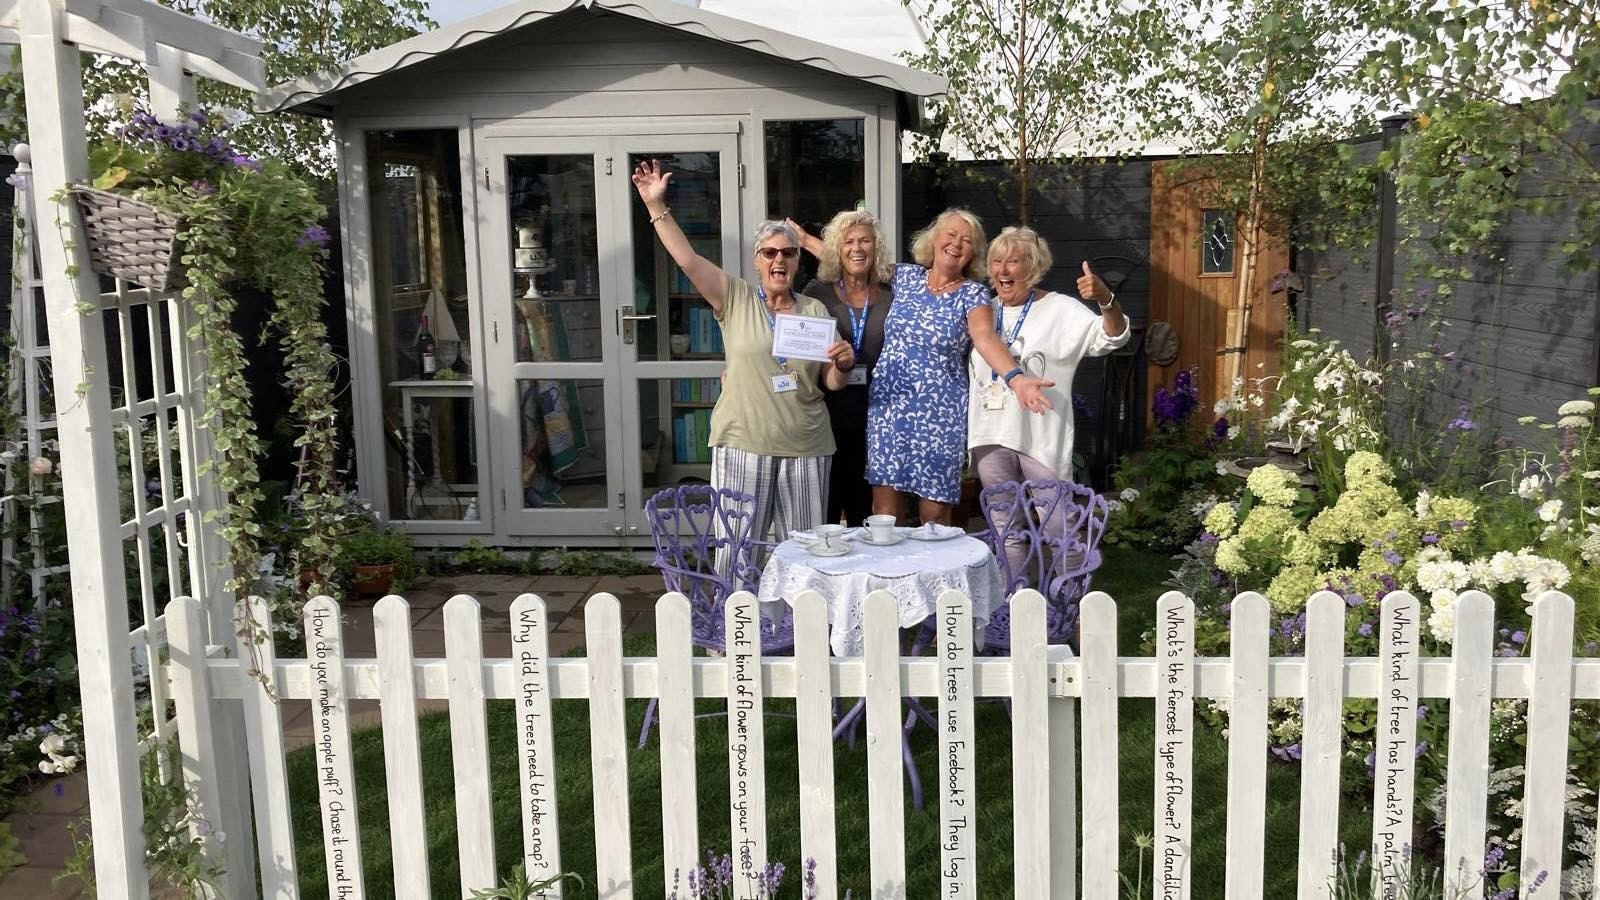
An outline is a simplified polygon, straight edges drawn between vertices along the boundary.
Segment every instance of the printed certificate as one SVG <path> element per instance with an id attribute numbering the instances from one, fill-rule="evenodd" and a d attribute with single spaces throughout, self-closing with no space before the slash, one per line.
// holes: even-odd
<path id="1" fill-rule="evenodd" d="M 774 326 L 773 355 L 777 357 L 828 362 L 827 349 L 839 339 L 836 322 L 834 318 L 809 317 L 783 313 L 775 316 Z"/>

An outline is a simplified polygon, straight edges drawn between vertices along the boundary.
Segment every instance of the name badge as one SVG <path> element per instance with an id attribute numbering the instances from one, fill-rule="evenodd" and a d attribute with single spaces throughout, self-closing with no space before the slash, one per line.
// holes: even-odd
<path id="1" fill-rule="evenodd" d="M 862 366 L 857 366 L 848 372 L 848 385 L 859 385 L 864 386 L 868 384 L 868 370 Z"/>
<path id="2" fill-rule="evenodd" d="M 1001 410 L 1005 408 L 1005 396 L 1008 389 L 1002 382 L 993 382 L 986 387 L 983 405 L 984 410 Z"/>
<path id="3" fill-rule="evenodd" d="M 798 386 L 797 379 L 793 373 L 785 373 L 772 376 L 773 389 L 774 393 L 784 393 L 796 391 Z"/>

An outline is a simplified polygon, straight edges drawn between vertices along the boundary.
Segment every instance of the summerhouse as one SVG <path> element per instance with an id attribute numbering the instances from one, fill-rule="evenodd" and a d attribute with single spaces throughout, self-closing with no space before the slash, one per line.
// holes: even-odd
<path id="1" fill-rule="evenodd" d="M 878 213 L 897 247 L 901 132 L 920 123 L 923 99 L 944 90 L 944 78 L 688 5 L 659 0 L 527 0 L 374 52 L 333 71 L 276 87 L 261 98 L 264 108 L 328 117 L 339 148 L 344 264 L 360 488 L 391 519 L 435 543 L 637 545 L 649 540 L 641 506 L 657 488 L 708 477 L 708 419 L 720 389 L 721 344 L 709 310 L 658 244 L 628 177 L 636 161 L 655 157 L 674 173 L 669 204 L 694 243 L 728 269 L 752 276 L 750 234 L 760 220 L 792 216 L 815 229 L 839 210 L 861 205 Z"/>

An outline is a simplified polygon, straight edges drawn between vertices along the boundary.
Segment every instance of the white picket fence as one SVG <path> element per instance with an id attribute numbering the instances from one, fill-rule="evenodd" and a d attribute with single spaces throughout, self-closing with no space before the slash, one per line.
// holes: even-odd
<path id="1" fill-rule="evenodd" d="M 1342 700 L 1375 697 L 1380 708 L 1371 841 L 1391 897 L 1405 868 L 1414 804 L 1416 706 L 1426 697 L 1451 700 L 1445 849 L 1447 896 L 1481 889 L 1486 823 L 1490 703 L 1493 698 L 1526 698 L 1528 731 L 1521 872 L 1560 874 L 1568 723 L 1573 700 L 1600 698 L 1600 660 L 1572 658 L 1573 601 L 1554 591 L 1537 601 L 1529 658 L 1495 658 L 1492 600 L 1474 591 L 1459 598 L 1453 658 L 1418 655 L 1419 601 L 1402 591 L 1385 598 L 1378 658 L 1344 657 L 1344 601 L 1327 591 L 1310 598 L 1304 658 L 1269 658 L 1270 611 L 1261 595 L 1244 593 L 1234 601 L 1232 657 L 1195 658 L 1193 603 L 1175 591 L 1158 599 L 1154 657 L 1118 657 L 1115 603 L 1104 592 L 1088 595 L 1081 609 L 1081 656 L 1045 644 L 1044 598 L 1028 590 L 1013 598 L 1011 657 L 974 658 L 969 601 L 956 591 L 940 598 L 934 654 L 902 658 L 894 598 L 882 591 L 867 598 L 865 656 L 832 659 L 822 598 L 804 594 L 796 604 L 794 657 L 761 658 L 754 597 L 738 593 L 727 603 L 728 656 L 693 656 L 688 601 L 680 594 L 665 594 L 656 607 L 657 657 L 624 658 L 618 600 L 599 593 L 584 608 L 587 657 L 550 658 L 545 603 L 529 593 L 510 607 L 512 658 L 484 659 L 479 606 L 470 596 L 455 596 L 445 607 L 446 659 L 413 659 L 408 605 L 399 596 L 383 599 L 374 612 L 377 659 L 347 658 L 337 604 L 322 597 L 306 607 L 307 660 L 277 660 L 270 644 L 258 649 L 272 692 L 243 664 L 203 645 L 199 604 L 183 598 L 168 606 L 171 680 L 186 776 L 209 811 L 220 803 L 215 764 L 222 711 L 243 704 L 263 897 L 298 898 L 278 698 L 313 700 L 318 781 L 330 897 L 366 897 L 348 723 L 349 700 L 381 700 L 395 891 L 402 899 L 431 896 L 415 701 L 448 699 L 463 894 L 495 884 L 502 865 L 493 849 L 485 700 L 516 700 L 524 860 L 533 877 L 562 872 L 554 780 L 583 760 L 555 758 L 550 701 L 588 700 L 599 898 L 633 897 L 633 856 L 658 850 L 629 844 L 628 757 L 624 700 L 659 697 L 663 827 L 660 850 L 668 871 L 691 868 L 700 852 L 695 761 L 695 698 L 728 698 L 729 811 L 740 897 L 755 897 L 754 878 L 767 861 L 763 706 L 768 697 L 795 699 L 802 857 L 816 860 L 819 897 L 836 898 L 840 876 L 857 884 L 867 874 L 873 898 L 906 897 L 901 698 L 937 698 L 940 871 L 944 896 L 975 898 L 978 865 L 973 723 L 976 698 L 1009 698 L 1012 722 L 1015 897 L 1118 898 L 1118 700 L 1122 697 L 1155 699 L 1154 897 L 1191 897 L 1194 699 L 1205 696 L 1229 701 L 1226 897 L 1263 898 L 1268 700 L 1303 698 L 1299 897 L 1330 897 L 1338 837 Z M 832 727 L 835 697 L 866 697 L 871 872 L 836 872 Z M 232 871 L 223 895 L 253 898 L 256 873 Z M 1082 820 L 1081 872 L 1074 869 Z"/>

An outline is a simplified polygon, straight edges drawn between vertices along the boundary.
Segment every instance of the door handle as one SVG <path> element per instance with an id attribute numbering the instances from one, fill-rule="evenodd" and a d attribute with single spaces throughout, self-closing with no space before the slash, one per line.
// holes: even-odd
<path id="1" fill-rule="evenodd" d="M 618 329 L 624 344 L 632 345 L 635 341 L 635 322 L 654 320 L 658 317 L 654 314 L 637 314 L 631 304 L 620 308 L 617 313 Z"/>

